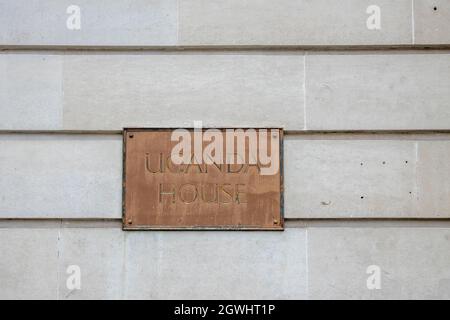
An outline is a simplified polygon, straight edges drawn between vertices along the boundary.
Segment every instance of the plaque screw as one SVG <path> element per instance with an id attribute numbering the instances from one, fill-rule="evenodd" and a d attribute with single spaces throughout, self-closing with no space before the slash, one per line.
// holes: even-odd
<path id="1" fill-rule="evenodd" d="M 274 224 L 278 224 L 278 220 L 275 219 L 273 220 Z"/>
<path id="2" fill-rule="evenodd" d="M 132 224 L 132 219 L 129 219 L 128 222 L 128 224 Z"/>
<path id="3" fill-rule="evenodd" d="M 135 136 L 132 134 L 131 133 L 129 137 L 132 138 Z"/>

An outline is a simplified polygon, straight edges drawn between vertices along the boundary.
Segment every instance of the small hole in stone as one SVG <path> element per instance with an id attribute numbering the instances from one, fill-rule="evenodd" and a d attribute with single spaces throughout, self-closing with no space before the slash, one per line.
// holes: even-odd
<path id="1" fill-rule="evenodd" d="M 432 9 L 435 11 L 437 11 L 437 7 L 436 6 Z"/>
<path id="2" fill-rule="evenodd" d="M 412 194 L 411 190 L 409 193 L 410 194 Z"/>
<path id="3" fill-rule="evenodd" d="M 405 161 L 406 164 L 408 164 L 408 161 Z"/>
<path id="4" fill-rule="evenodd" d="M 129 137 L 132 138 L 135 136 L 131 134 Z"/>
<path id="5" fill-rule="evenodd" d="M 364 199 L 364 196 L 359 197 L 362 199 Z"/>
<path id="6" fill-rule="evenodd" d="M 387 163 L 385 162 L 384 160 L 382 163 L 383 165 Z"/>
<path id="7" fill-rule="evenodd" d="M 363 166 L 363 163 L 361 161 L 360 165 Z"/>

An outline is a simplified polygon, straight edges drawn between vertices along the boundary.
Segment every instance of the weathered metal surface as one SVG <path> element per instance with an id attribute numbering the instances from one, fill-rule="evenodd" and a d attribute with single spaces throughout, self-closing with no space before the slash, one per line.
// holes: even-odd
<path id="1" fill-rule="evenodd" d="M 171 141 L 172 129 L 125 129 L 124 134 L 124 162 L 123 229 L 128 230 L 167 229 L 210 229 L 233 230 L 283 230 L 282 193 L 282 129 L 267 129 L 267 155 L 278 157 L 278 166 L 273 174 L 264 173 L 264 168 L 269 168 L 271 164 L 262 164 L 259 160 L 251 162 L 250 145 L 249 139 L 245 139 L 245 158 L 241 164 L 229 163 L 225 158 L 230 151 L 226 143 L 226 129 L 222 129 L 217 132 L 223 137 L 223 156 L 225 163 L 200 161 L 195 158 L 195 138 L 200 137 L 194 134 L 194 130 L 189 130 L 188 134 L 192 139 L 192 163 L 175 164 L 170 154 L 179 141 Z M 258 139 L 257 148 L 260 155 L 262 137 L 259 135 L 262 129 L 255 129 Z M 203 153 L 210 142 L 202 140 L 203 134 L 200 139 Z M 235 152 L 238 148 L 239 142 L 237 138 Z M 199 130 L 196 134 L 206 132 Z"/>

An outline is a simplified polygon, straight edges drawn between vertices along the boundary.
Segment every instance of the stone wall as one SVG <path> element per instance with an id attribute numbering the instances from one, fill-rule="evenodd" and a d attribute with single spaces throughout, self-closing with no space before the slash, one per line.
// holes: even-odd
<path id="1" fill-rule="evenodd" d="M 305 299 L 450 299 L 450 0 L 276 0 L 116 0 L 112 1 L 0 0 L 0 298 L 91 299 L 155 298 L 198 299 L 272 298 Z M 194 121 L 202 121 L 204 127 L 283 127 L 285 131 L 284 152 L 286 229 L 282 232 L 164 231 L 122 232 L 122 128 L 127 127 L 193 127 Z M 81 267 L 81 290 L 67 289 L 68 267 L 74 265 Z M 381 289 L 367 287 L 369 265 L 380 267 Z M 71 4 L 80 9 L 80 29 L 70 27 L 73 14 Z M 379 29 L 367 27 L 378 7 L 381 19 Z"/>

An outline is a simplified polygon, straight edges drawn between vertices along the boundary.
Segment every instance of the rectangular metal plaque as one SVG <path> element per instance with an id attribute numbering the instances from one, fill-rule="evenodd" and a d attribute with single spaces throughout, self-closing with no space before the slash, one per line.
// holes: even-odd
<path id="1" fill-rule="evenodd" d="M 284 222 L 283 218 L 282 169 L 283 131 L 279 129 L 124 129 L 123 230 L 178 229 L 263 230 L 283 230 Z"/>

